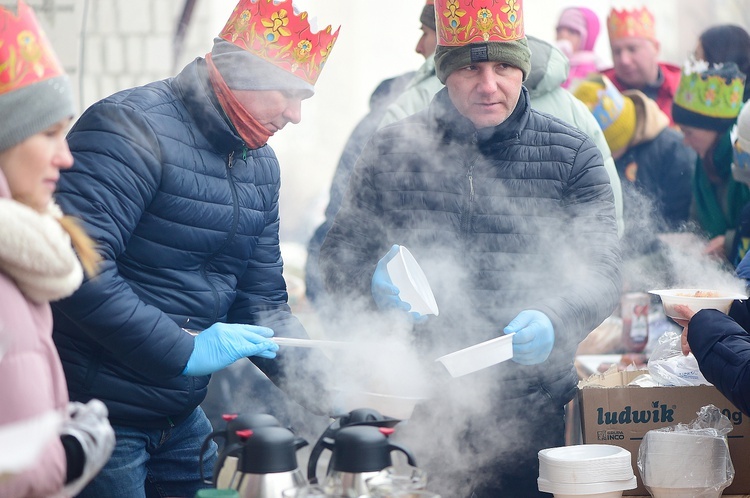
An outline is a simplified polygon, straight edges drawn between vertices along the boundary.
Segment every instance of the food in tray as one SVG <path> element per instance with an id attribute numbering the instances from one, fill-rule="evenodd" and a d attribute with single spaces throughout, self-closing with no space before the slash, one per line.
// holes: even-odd
<path id="1" fill-rule="evenodd" d="M 675 295 L 683 297 L 696 297 L 700 298 L 702 297 L 709 298 L 713 298 L 722 297 L 722 293 L 717 291 L 705 290 L 698 290 L 688 293 L 678 293 Z"/>

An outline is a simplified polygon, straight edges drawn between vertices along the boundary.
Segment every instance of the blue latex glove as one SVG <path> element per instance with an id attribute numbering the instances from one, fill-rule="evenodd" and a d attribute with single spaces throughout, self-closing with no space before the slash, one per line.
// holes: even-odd
<path id="1" fill-rule="evenodd" d="M 535 365 L 543 362 L 550 356 L 554 343 L 554 330 L 550 319 L 542 312 L 535 310 L 523 310 L 504 328 L 504 333 L 516 333 L 513 337 L 513 361 L 523 365 Z"/>
<path id="2" fill-rule="evenodd" d="M 399 246 L 394 244 L 385 256 L 379 260 L 371 280 L 371 292 L 376 305 L 381 310 L 402 310 L 408 313 L 409 318 L 415 323 L 422 323 L 426 321 L 428 317 L 416 312 L 409 312 L 412 306 L 403 301 L 399 297 L 399 289 L 392 282 L 387 270 L 387 264 L 391 260 L 398 254 Z"/>
<path id="3" fill-rule="evenodd" d="M 216 323 L 195 336 L 194 349 L 183 372 L 183 375 L 194 376 L 208 375 L 224 368 L 241 358 L 251 356 L 257 356 L 265 358 L 274 358 L 279 347 L 276 343 L 270 340 L 274 333 L 270 328 L 243 324 Z"/>

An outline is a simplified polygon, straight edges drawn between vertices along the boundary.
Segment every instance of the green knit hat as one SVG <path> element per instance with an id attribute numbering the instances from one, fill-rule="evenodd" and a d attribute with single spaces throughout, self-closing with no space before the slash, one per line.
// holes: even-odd
<path id="1" fill-rule="evenodd" d="M 523 80 L 525 81 L 531 69 L 531 52 L 526 37 L 513 41 L 478 43 L 473 43 L 462 46 L 447 46 L 437 45 L 435 59 L 436 72 L 439 79 L 444 84 L 449 75 L 456 70 L 474 63 L 491 61 L 506 63 L 518 68 L 523 72 Z"/>

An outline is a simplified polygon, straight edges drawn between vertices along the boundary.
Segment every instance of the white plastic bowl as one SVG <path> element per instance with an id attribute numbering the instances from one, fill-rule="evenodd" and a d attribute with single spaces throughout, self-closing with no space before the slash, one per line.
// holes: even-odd
<path id="1" fill-rule="evenodd" d="M 675 305 L 682 304 L 688 306 L 693 312 L 697 312 L 703 309 L 715 309 L 727 314 L 733 301 L 738 299 L 743 301 L 749 297 L 738 293 L 707 289 L 662 289 L 660 290 L 652 290 L 648 293 L 659 295 L 661 298 L 665 314 L 670 317 L 678 319 L 687 318 L 683 316 L 675 310 Z M 700 293 L 707 294 L 707 297 L 701 297 Z"/>
<path id="2" fill-rule="evenodd" d="M 579 497 L 586 496 L 587 498 L 596 497 L 615 498 L 621 496 L 623 491 L 637 488 L 637 478 L 633 475 L 631 479 L 616 481 L 604 481 L 592 483 L 579 483 L 577 484 L 552 482 L 541 478 L 537 479 L 539 491 L 551 493 L 558 497 L 562 496 L 571 497 Z"/>
<path id="3" fill-rule="evenodd" d="M 539 462 L 539 478 L 555 483 L 575 484 L 590 483 L 595 483 L 603 481 L 625 481 L 631 479 L 634 475 L 631 460 L 631 453 L 627 450 L 614 445 L 586 444 L 543 449 L 538 452 Z"/>
<path id="4" fill-rule="evenodd" d="M 387 263 L 387 270 L 392 282 L 399 290 L 399 298 L 410 305 L 412 311 L 425 315 L 432 314 L 436 316 L 439 315 L 439 309 L 426 276 L 414 257 L 406 247 L 400 246 L 398 254 Z"/>
<path id="5" fill-rule="evenodd" d="M 554 498 L 582 498 L 580 497 L 589 498 L 621 498 L 624 491 L 612 491 L 610 492 L 598 493 L 582 495 L 580 494 L 574 494 L 576 495 L 554 493 Z"/>
<path id="6" fill-rule="evenodd" d="M 603 459 L 616 458 L 623 458 L 630 461 L 631 455 L 629 451 L 623 448 L 614 445 L 596 444 L 582 444 L 576 445 L 558 447 L 543 449 L 539 451 L 539 458 L 543 460 L 569 462 L 577 462 L 594 460 L 598 461 Z"/>
<path id="7" fill-rule="evenodd" d="M 458 377 L 472 373 L 507 360 L 513 358 L 513 351 L 512 338 L 515 333 L 511 333 L 457 351 L 440 357 L 435 360 L 443 364 L 447 369 L 452 377 Z"/>

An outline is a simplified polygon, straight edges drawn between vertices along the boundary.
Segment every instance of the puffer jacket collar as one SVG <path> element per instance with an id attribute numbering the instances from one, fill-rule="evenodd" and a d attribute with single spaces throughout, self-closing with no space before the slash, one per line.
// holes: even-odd
<path id="1" fill-rule="evenodd" d="M 517 138 L 521 130 L 525 128 L 528 121 L 531 107 L 527 88 L 523 87 L 516 107 L 509 117 L 502 123 L 492 128 L 477 130 L 469 119 L 460 114 L 450 99 L 447 88 L 443 88 L 435 97 L 429 111 L 432 115 L 431 122 L 435 122 L 438 129 L 442 134 L 444 142 L 472 143 L 476 139 L 481 149 L 485 145 L 489 146 Z"/>
<path id="2" fill-rule="evenodd" d="M 244 143 L 221 107 L 211 86 L 205 60 L 201 58 L 197 58 L 182 70 L 173 80 L 173 86 L 180 99 L 184 102 L 194 121 L 219 155 L 226 155 L 244 147 Z"/>

